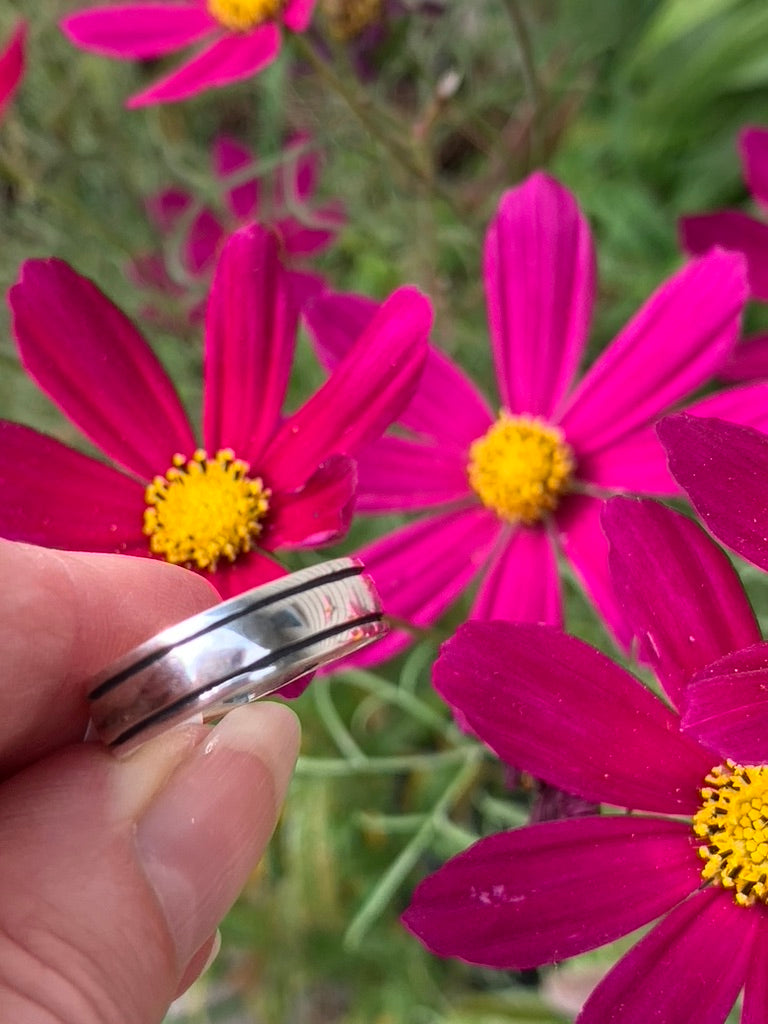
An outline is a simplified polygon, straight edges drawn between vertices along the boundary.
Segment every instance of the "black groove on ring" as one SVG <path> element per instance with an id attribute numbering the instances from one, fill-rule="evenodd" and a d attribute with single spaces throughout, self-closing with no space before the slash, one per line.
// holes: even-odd
<path id="1" fill-rule="evenodd" d="M 255 600 L 243 608 L 221 618 L 176 642 L 167 645 L 145 656 L 101 683 L 86 696 L 92 701 L 97 700 L 139 671 L 148 667 L 178 647 L 190 641 L 194 640 L 219 627 L 284 599 L 305 593 L 319 586 L 362 574 L 365 568 L 361 565 L 355 565 L 334 571 L 322 576 L 318 576 L 287 588 L 272 596 Z"/>
<path id="2" fill-rule="evenodd" d="M 357 627 L 382 621 L 383 615 L 379 613 L 371 613 L 315 633 L 309 637 L 286 645 L 248 665 L 238 669 L 185 695 L 171 705 L 152 714 L 130 727 L 109 743 L 109 748 L 115 748 L 132 738 L 146 728 L 174 716 L 178 711 L 182 710 L 208 691 L 238 676 L 247 674 L 268 666 L 273 661 L 290 654 L 299 652 L 306 647 Z M 292 679 L 288 679 L 276 686 L 275 690 L 293 681 Z M 308 669 L 293 678 L 299 678 L 313 669 Z"/>

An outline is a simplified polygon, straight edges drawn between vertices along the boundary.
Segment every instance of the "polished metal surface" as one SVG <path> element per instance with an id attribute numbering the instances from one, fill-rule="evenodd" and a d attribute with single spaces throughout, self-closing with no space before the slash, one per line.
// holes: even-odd
<path id="1" fill-rule="evenodd" d="M 344 557 L 310 567 L 240 595 L 165 630 L 111 664 L 91 682 L 89 697 L 92 721 L 101 740 L 117 753 L 126 753 L 153 736 L 199 713 L 206 719 L 217 718 L 236 705 L 258 699 L 328 663 L 349 654 L 387 633 L 376 592 L 360 561 Z"/>

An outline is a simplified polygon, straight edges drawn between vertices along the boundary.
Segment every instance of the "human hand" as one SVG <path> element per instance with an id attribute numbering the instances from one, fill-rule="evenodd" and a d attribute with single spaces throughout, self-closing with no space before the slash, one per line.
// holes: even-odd
<path id="1" fill-rule="evenodd" d="M 201 577 L 153 559 L 56 552 L 0 540 L 0 942 L 0 1019 L 23 1024 L 150 1024 L 161 1021 L 172 1000 L 194 980 L 210 955 L 218 923 L 230 907 L 268 842 L 296 758 L 299 731 L 295 715 L 281 704 L 257 704 L 234 710 L 214 728 L 186 724 L 148 743 L 122 762 L 97 743 L 81 743 L 89 720 L 85 691 L 89 676 L 152 634 L 216 602 L 216 595 Z"/>

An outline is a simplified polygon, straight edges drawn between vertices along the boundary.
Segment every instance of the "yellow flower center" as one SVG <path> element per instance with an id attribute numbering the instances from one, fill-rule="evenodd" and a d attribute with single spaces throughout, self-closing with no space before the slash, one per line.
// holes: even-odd
<path id="1" fill-rule="evenodd" d="M 343 42 L 350 40 L 359 35 L 364 29 L 380 20 L 382 14 L 383 0 L 321 0 L 321 9 L 328 26 L 329 33 L 336 39 Z"/>
<path id="2" fill-rule="evenodd" d="M 695 835 L 705 840 L 698 853 L 706 862 L 702 871 L 702 877 L 733 891 L 735 902 L 747 907 L 757 900 L 768 904 L 768 765 L 743 767 L 729 760 L 725 764 L 715 767 L 705 780 L 707 784 L 701 791 L 703 803 L 693 820 Z"/>
<path id="3" fill-rule="evenodd" d="M 246 32 L 267 21 L 276 19 L 285 5 L 286 0 L 207 0 L 209 14 L 228 30 Z"/>
<path id="4" fill-rule="evenodd" d="M 556 508 L 562 495 L 568 489 L 575 467 L 574 455 L 561 430 L 534 417 L 510 415 L 503 411 L 485 435 L 471 444 L 468 471 L 469 483 L 485 506 L 496 512 L 502 519 L 531 525 Z"/>
<path id="5" fill-rule="evenodd" d="M 263 520 L 268 510 L 271 493 L 260 479 L 248 477 L 249 464 L 235 457 L 231 449 L 222 449 L 210 460 L 204 450 L 197 450 L 189 461 L 180 454 L 173 457 L 173 465 L 164 476 L 156 476 L 146 490 L 143 532 L 148 536 L 151 551 L 172 563 L 213 571 L 222 557 L 231 561 L 252 549 L 254 540 L 261 532 Z"/>

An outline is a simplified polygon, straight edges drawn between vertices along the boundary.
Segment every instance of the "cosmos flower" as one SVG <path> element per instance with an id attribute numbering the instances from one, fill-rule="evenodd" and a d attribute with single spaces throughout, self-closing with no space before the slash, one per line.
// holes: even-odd
<path id="1" fill-rule="evenodd" d="M 281 413 L 295 348 L 298 315 L 272 234 L 256 226 L 234 232 L 224 248 L 216 272 L 207 311 L 202 437 L 199 442 L 169 378 L 133 324 L 89 281 L 60 260 L 27 260 L 9 297 L 15 334 L 25 369 L 86 438 L 114 465 L 92 458 L 19 424 L 0 421 L 0 536 L 65 549 L 120 552 L 164 558 L 206 574 L 225 598 L 283 573 L 269 555 L 277 551 L 322 545 L 341 537 L 348 527 L 355 487 L 354 453 L 381 433 L 411 397 L 424 359 L 431 314 L 428 302 L 412 288 L 396 291 L 328 382 L 291 415 Z"/>
<path id="2" fill-rule="evenodd" d="M 249 149 L 233 138 L 221 134 L 213 143 L 211 158 L 213 175 L 222 192 L 222 213 L 200 203 L 191 193 L 178 188 L 168 188 L 151 197 L 147 204 L 148 213 L 157 230 L 170 241 L 171 259 L 157 253 L 140 257 L 131 264 L 131 277 L 139 285 L 188 300 L 190 320 L 196 321 L 204 316 L 205 303 L 199 297 L 207 291 L 216 261 L 228 234 L 239 226 L 254 222 L 269 226 L 279 238 L 283 262 L 298 271 L 291 277 L 302 299 L 324 287 L 318 275 L 299 272 L 301 260 L 326 248 L 333 240 L 345 219 L 342 205 L 338 201 L 315 207 L 313 202 L 319 174 L 319 158 L 317 152 L 309 148 L 310 138 L 304 133 L 294 135 L 283 149 L 283 160 L 271 176 L 260 174 L 258 160 Z M 148 312 L 158 315 L 151 306 Z"/>
<path id="3" fill-rule="evenodd" d="M 361 554 L 375 578 L 387 612 L 417 627 L 429 627 L 479 575 L 482 581 L 471 613 L 473 618 L 538 621 L 560 626 L 563 617 L 557 557 L 567 558 L 610 629 L 621 639 L 623 627 L 608 578 L 607 545 L 599 519 L 605 495 L 614 492 L 665 495 L 680 493 L 653 428 L 656 419 L 708 381 L 735 345 L 746 290 L 741 257 L 719 251 L 691 263 L 664 283 L 579 380 L 575 374 L 583 355 L 594 298 L 594 258 L 588 226 L 568 190 L 539 172 L 503 197 L 486 237 L 484 268 L 491 339 L 501 400 L 497 416 L 459 368 L 435 349 L 431 350 L 417 395 L 400 421 L 402 433 L 383 438 L 360 457 L 358 510 L 373 514 L 423 510 L 427 515 L 364 548 Z M 326 295 L 310 304 L 305 317 L 326 364 L 332 367 L 377 307 L 360 297 Z M 714 395 L 688 407 L 698 413 L 768 428 L 768 384 L 756 384 Z M 412 637 L 404 630 L 397 630 L 359 660 L 373 663 L 403 648 Z"/>
<path id="4" fill-rule="evenodd" d="M 418 886 L 403 921 L 432 952 L 495 968 L 526 969 L 576 956 L 658 920 L 599 983 L 578 1017 L 578 1024 L 689 1024 L 722 1024 L 743 987 L 742 1024 L 761 1024 L 768 1019 L 768 690 L 768 652 L 739 579 L 726 557 L 695 522 L 655 502 L 619 498 L 609 502 L 605 513 L 614 581 L 645 661 L 653 666 L 672 708 L 625 670 L 588 645 L 545 625 L 477 622 L 464 625 L 444 647 L 434 670 L 435 688 L 499 757 L 583 798 L 628 810 L 534 825 L 481 839 Z"/>
<path id="5" fill-rule="evenodd" d="M 705 253 L 715 246 L 742 253 L 746 260 L 751 297 L 764 302 L 768 301 L 768 129 L 752 126 L 742 130 L 739 136 L 738 145 L 745 182 L 763 216 L 758 218 L 737 210 L 725 210 L 682 217 L 679 222 L 681 244 L 688 253 L 696 255 Z M 739 381 L 768 377 L 768 334 L 761 334 L 747 339 L 735 350 L 733 358 L 722 367 L 718 375 L 724 379 Z"/>
<path id="6" fill-rule="evenodd" d="M 21 21 L 17 26 L 4 50 L 0 54 L 0 117 L 2 115 L 13 96 L 20 82 L 25 70 L 25 51 L 27 31 L 27 25 L 25 21 Z"/>
<path id="7" fill-rule="evenodd" d="M 293 32 L 303 32 L 310 22 L 316 0 L 164 0 L 149 0 L 93 8 L 67 16 L 61 22 L 62 29 L 72 42 L 83 49 L 121 59 L 139 59 L 156 58 L 199 42 L 204 44 L 193 57 L 149 88 L 128 100 L 129 107 L 182 100 L 210 88 L 223 86 L 256 75 L 277 57 L 281 44 L 281 30 L 285 28 Z"/>

